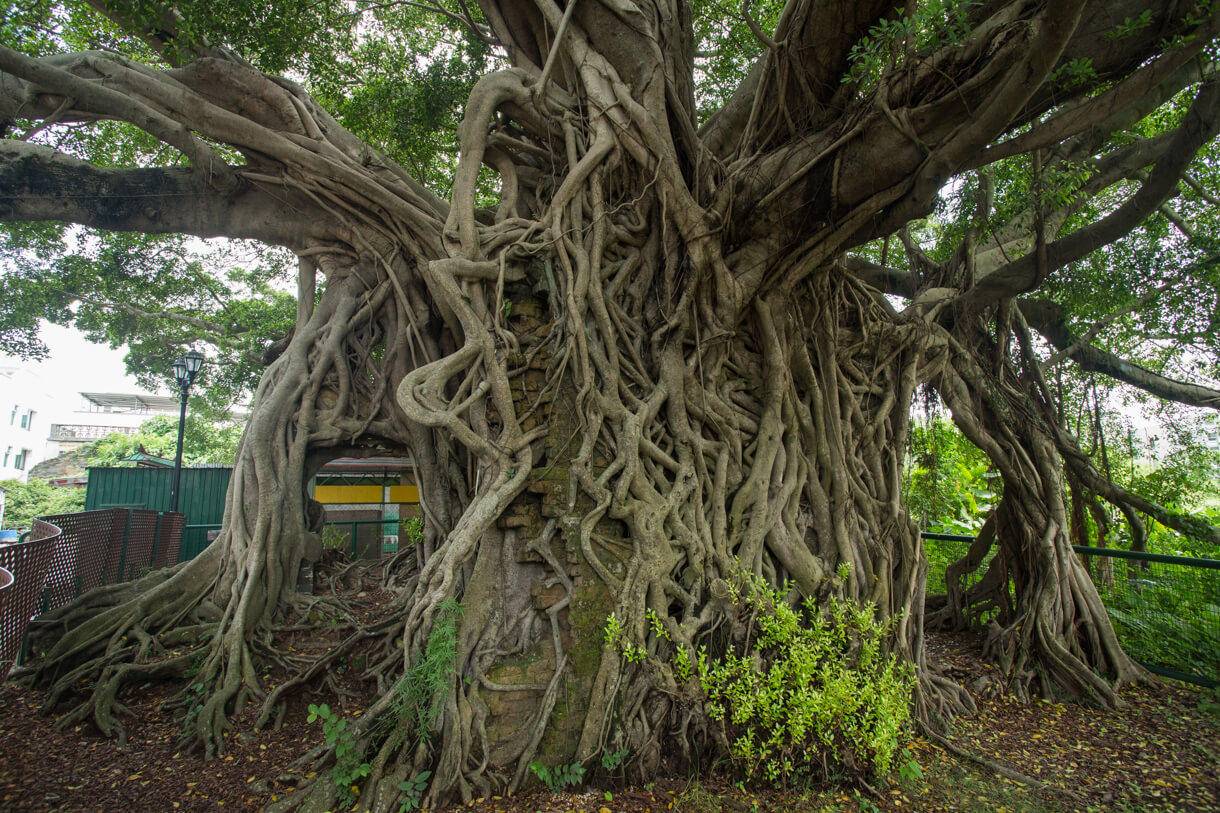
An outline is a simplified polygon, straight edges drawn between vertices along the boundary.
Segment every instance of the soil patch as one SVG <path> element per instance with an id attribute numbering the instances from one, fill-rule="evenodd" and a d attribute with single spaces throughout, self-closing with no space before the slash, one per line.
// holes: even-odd
<path id="1" fill-rule="evenodd" d="M 955 757 L 920 737 L 911 739 L 906 766 L 889 784 L 870 793 L 828 786 L 778 790 L 741 786 L 724 777 L 669 777 L 643 787 L 597 787 L 562 793 L 534 787 L 513 796 L 478 799 L 460 808 L 487 813 L 522 813 L 572 811 L 623 813 L 840 810 L 995 811 L 1212 811 L 1220 809 L 1220 703 L 1214 695 L 1178 685 L 1133 686 L 1122 693 L 1127 706 L 1112 713 L 1077 704 L 1042 701 L 1022 705 L 1004 694 L 998 673 L 981 659 L 975 635 L 934 635 L 929 646 L 936 661 L 974 692 L 980 713 L 957 719 L 949 736 L 956 745 L 1046 783 L 1039 791 L 998 776 L 991 769 Z M 172 708 L 172 688 L 151 684 L 126 691 L 125 744 L 103 737 L 87 724 L 63 728 L 41 713 L 42 694 L 10 683 L 0 687 L 0 807 L 7 811 L 172 811 L 257 810 L 288 793 L 313 770 L 293 764 L 323 741 L 319 723 L 306 723 L 306 704 L 325 702 L 344 715 L 358 716 L 372 699 L 352 668 L 318 692 L 295 695 L 279 728 L 253 732 L 254 706 L 237 716 L 223 756 L 211 761 L 181 746 L 182 710 Z M 301 645 L 318 646 L 325 642 L 325 630 L 302 633 Z M 269 687 L 283 677 L 271 671 L 266 678 Z"/>

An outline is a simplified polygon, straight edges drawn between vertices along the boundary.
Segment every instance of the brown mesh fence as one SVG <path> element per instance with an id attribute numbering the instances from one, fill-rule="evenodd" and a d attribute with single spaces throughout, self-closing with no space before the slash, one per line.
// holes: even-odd
<path id="1" fill-rule="evenodd" d="M 177 564 L 185 517 L 181 514 L 138 509 L 115 508 L 52 516 L 45 519 L 63 528 L 63 533 L 48 579 L 49 595 L 44 611 L 60 607 L 88 590 L 100 585 L 135 579 L 149 571 Z"/>
<path id="2" fill-rule="evenodd" d="M 31 617 L 65 605 L 93 587 L 137 578 L 152 570 L 177 564 L 185 517 L 176 513 L 117 508 L 51 516 L 36 520 L 27 541 L 0 548 L 0 567 L 11 575 L 10 582 L 0 573 L 0 681 L 6 675 L 17 658 Z"/>
<path id="3" fill-rule="evenodd" d="M 46 519 L 62 529 L 62 535 L 55 550 L 47 580 L 50 593 L 48 609 L 62 606 L 80 594 L 103 583 L 105 557 L 110 547 L 109 543 L 115 511 L 104 510 L 52 516 Z"/>
<path id="4" fill-rule="evenodd" d="M 61 530 L 55 525 L 36 519 L 27 542 L 0 547 L 0 567 L 12 574 L 12 581 L 4 591 L 3 607 L 0 613 L 0 679 L 6 677 L 17 657 L 30 620 L 38 611 L 50 566 L 61 537 Z"/>
<path id="5" fill-rule="evenodd" d="M 11 572 L 4 568 L 0 567 L 0 640 L 4 639 L 4 621 L 7 617 L 6 612 L 9 601 L 15 595 L 14 584 L 14 578 Z M 0 663 L 0 682 L 5 679 L 11 666 L 11 661 L 3 659 Z M 0 657 L 4 657 L 4 653 L 0 653 Z"/>

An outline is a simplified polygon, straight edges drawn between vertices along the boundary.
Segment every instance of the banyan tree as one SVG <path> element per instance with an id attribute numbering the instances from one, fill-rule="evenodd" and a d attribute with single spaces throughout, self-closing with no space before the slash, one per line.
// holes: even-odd
<path id="1" fill-rule="evenodd" d="M 571 764 L 618 752 L 637 775 L 704 758 L 726 744 L 690 672 L 674 665 L 752 634 L 733 603 L 743 583 L 768 585 L 810 617 L 835 603 L 876 608 L 889 656 L 910 667 L 914 715 L 932 726 L 970 700 L 924 653 L 926 556 L 903 497 L 904 456 L 916 397 L 936 397 L 1000 475 L 1003 498 L 960 570 L 987 566 L 982 579 L 938 610 L 939 621 L 991 620 L 988 644 L 1012 689 L 1118 703 L 1117 687 L 1144 675 L 1118 644 L 1091 580 L 1071 550 L 1071 494 L 1214 541 L 1217 532 L 1120 487 L 1066 428 L 1051 367 L 1117 379 L 1160 398 L 1216 409 L 1207 343 L 1217 314 L 1212 217 L 1220 90 L 1213 59 L 1220 12 L 1214 2 L 797 0 L 742 6 L 663 0 L 483 0 L 457 3 L 273 2 L 186 4 L 96 0 L 13 4 L 0 26 L 0 221 L 75 224 L 65 235 L 142 234 L 244 239 L 288 250 L 297 257 L 297 320 L 262 372 L 232 478 L 220 537 L 196 559 L 133 583 L 99 589 L 62 611 L 61 635 L 39 641 L 35 677 L 78 718 L 115 730 L 124 685 L 176 678 L 190 695 L 189 736 L 213 754 L 234 712 L 256 702 L 269 725 L 296 681 L 269 692 L 259 676 L 277 657 L 277 630 L 309 615 L 298 574 L 318 556 L 322 515 L 306 484 L 329 459 L 370 454 L 408 455 L 416 464 L 423 538 L 384 566 L 392 601 L 342 648 L 364 646 L 380 698 L 350 731 L 365 763 L 359 805 L 397 810 L 403 782 L 428 771 L 427 799 L 435 804 L 522 784 L 534 759 Z M 1200 384 L 1125 357 L 1140 345 L 1106 342 L 1117 328 L 1196 339 Z M 443 639 L 452 647 L 421 715 L 403 711 L 404 691 Z M 446 139 L 440 109 L 455 111 L 454 149 L 407 150 L 397 134 Z M 292 801 L 325 809 L 337 790 L 321 781 Z M 295 677 L 312 680 L 335 663 L 330 652 Z"/>

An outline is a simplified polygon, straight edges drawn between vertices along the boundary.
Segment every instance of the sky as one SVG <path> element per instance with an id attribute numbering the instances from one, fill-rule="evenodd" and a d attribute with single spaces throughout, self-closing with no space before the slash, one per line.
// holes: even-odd
<path id="1" fill-rule="evenodd" d="M 49 350 L 49 356 L 41 361 L 26 361 L 0 353 L 0 364 L 18 366 L 30 371 L 40 379 L 44 393 L 51 397 L 52 410 L 48 423 L 72 423 L 71 415 L 81 404 L 80 392 L 147 393 L 126 371 L 123 359 L 126 353 L 126 347 L 118 349 L 88 342 L 82 333 L 74 329 L 45 323 L 40 328 L 40 335 Z M 172 371 L 167 370 L 167 386 L 159 394 L 166 395 L 171 394 L 168 384 L 172 379 Z"/>

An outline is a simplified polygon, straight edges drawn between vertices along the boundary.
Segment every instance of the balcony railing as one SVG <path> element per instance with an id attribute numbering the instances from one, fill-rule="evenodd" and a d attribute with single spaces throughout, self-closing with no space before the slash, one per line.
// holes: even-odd
<path id="1" fill-rule="evenodd" d="M 117 426 L 75 425 L 51 424 L 50 441 L 80 441 L 95 440 L 115 433 L 127 435 L 138 433 L 138 427 Z"/>

